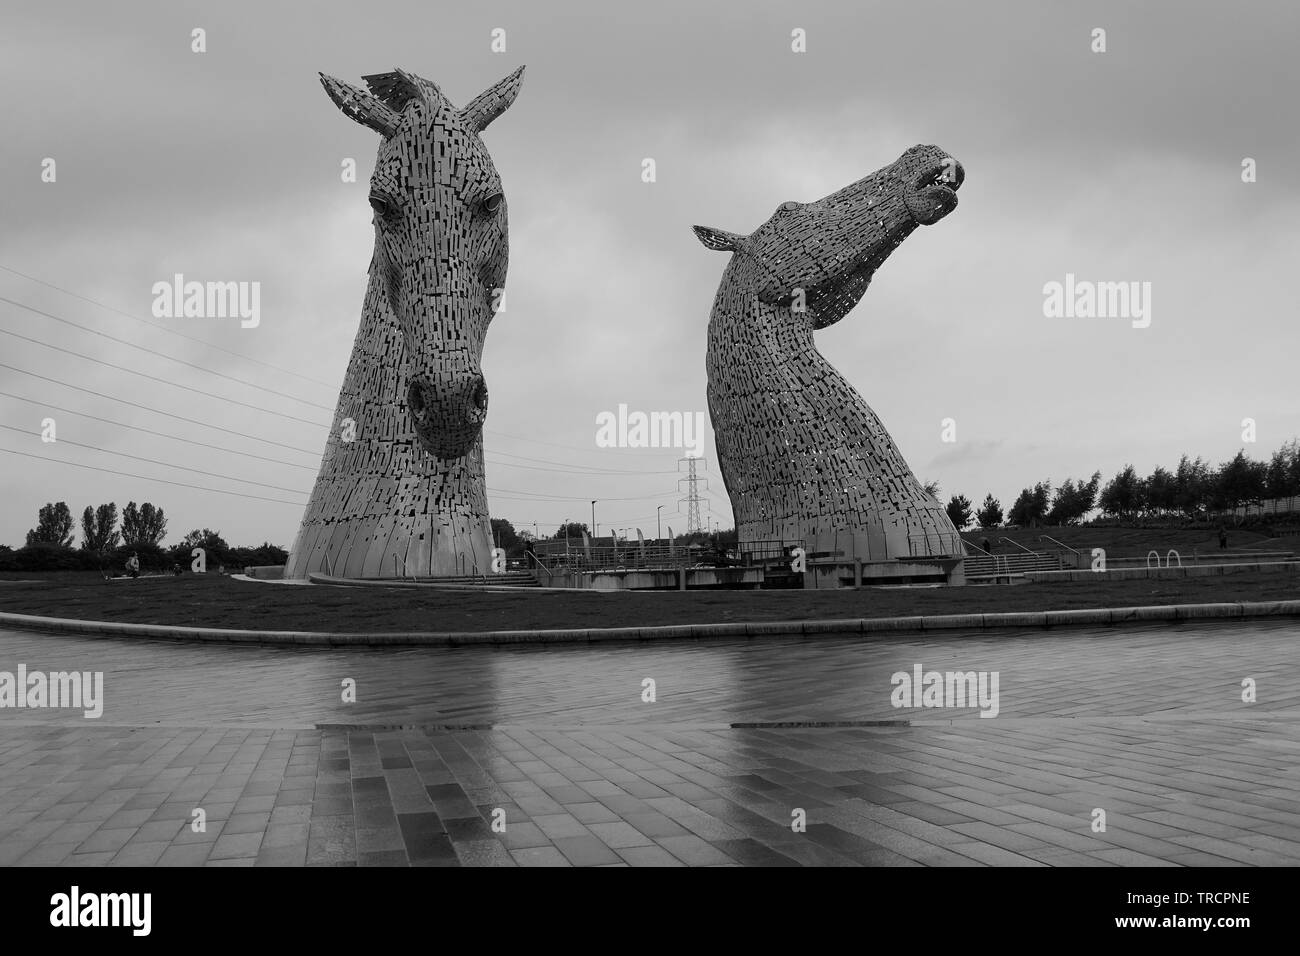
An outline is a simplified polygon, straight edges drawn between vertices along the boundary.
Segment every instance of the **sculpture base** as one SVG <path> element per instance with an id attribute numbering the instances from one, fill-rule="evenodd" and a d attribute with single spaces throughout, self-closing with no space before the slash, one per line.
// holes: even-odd
<path id="1" fill-rule="evenodd" d="M 962 585 L 966 583 L 963 558 L 955 557 L 920 557 L 893 561 L 873 562 L 849 559 L 837 559 L 810 561 L 804 576 L 804 589 L 829 589 L 889 585 Z"/>
<path id="2" fill-rule="evenodd" d="M 291 553 L 285 573 L 285 578 L 306 578 L 313 572 L 343 578 L 406 578 L 477 575 L 491 573 L 492 541 L 488 520 L 425 514 L 394 517 L 369 516 L 305 524 Z"/>

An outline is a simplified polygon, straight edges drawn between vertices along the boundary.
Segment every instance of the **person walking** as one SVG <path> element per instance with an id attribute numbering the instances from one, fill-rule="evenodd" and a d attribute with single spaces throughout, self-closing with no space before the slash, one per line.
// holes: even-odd
<path id="1" fill-rule="evenodd" d="M 1225 526 L 1221 525 L 1219 531 L 1219 547 L 1221 551 L 1227 549 L 1227 534 Z"/>
<path id="2" fill-rule="evenodd" d="M 133 552 L 131 556 L 126 562 L 126 569 L 131 578 L 138 578 L 140 574 L 140 564 L 137 552 Z"/>

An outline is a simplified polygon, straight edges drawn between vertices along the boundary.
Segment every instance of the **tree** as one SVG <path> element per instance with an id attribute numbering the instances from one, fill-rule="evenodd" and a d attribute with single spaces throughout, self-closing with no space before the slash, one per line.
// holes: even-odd
<path id="1" fill-rule="evenodd" d="M 923 485 L 923 489 L 926 494 L 937 499 L 941 491 L 941 487 L 939 481 L 928 481 Z"/>
<path id="2" fill-rule="evenodd" d="M 1058 526 L 1070 523 L 1066 516 L 1073 508 L 1073 502 L 1077 494 L 1074 481 L 1067 478 L 1056 490 L 1050 507 L 1045 518 L 1045 523 Z"/>
<path id="3" fill-rule="evenodd" d="M 490 523 L 494 540 L 497 546 L 509 551 L 517 546 L 521 540 L 512 523 L 506 519 L 491 519 Z"/>
<path id="4" fill-rule="evenodd" d="M 51 544 L 65 548 L 72 547 L 74 522 L 66 502 L 48 503 L 38 511 L 38 527 L 27 532 L 26 545 L 41 544 Z"/>
<path id="5" fill-rule="evenodd" d="M 1036 526 L 1044 521 L 1048 513 L 1051 490 L 1050 480 L 1046 482 L 1039 482 L 1032 488 L 1024 488 L 1013 505 L 1008 516 L 1009 524 L 1023 527 Z"/>
<path id="6" fill-rule="evenodd" d="M 1175 474 L 1176 498 L 1177 508 L 1187 516 L 1195 518 L 1208 507 L 1212 481 L 1208 464 L 1198 456 L 1193 462 L 1184 454 L 1181 458 Z"/>
<path id="7" fill-rule="evenodd" d="M 1018 527 L 1026 527 L 1031 524 L 1034 504 L 1033 497 L 1033 490 L 1025 487 L 1019 494 L 1010 509 L 1007 518 L 1009 524 Z"/>
<path id="8" fill-rule="evenodd" d="M 1300 493 L 1300 447 L 1295 438 L 1274 452 L 1267 466 L 1266 483 L 1267 494 L 1274 499 L 1287 499 L 1289 504 L 1294 497 Z"/>
<path id="9" fill-rule="evenodd" d="M 1243 500 L 1248 506 L 1252 505 L 1262 510 L 1263 501 L 1267 495 L 1268 479 L 1268 462 L 1248 459 L 1248 480 L 1246 486 L 1247 493 Z"/>
<path id="10" fill-rule="evenodd" d="M 1100 472 L 1096 472 L 1088 481 L 1067 479 L 1057 490 L 1050 509 L 1047 513 L 1046 520 L 1048 524 L 1062 526 L 1076 525 L 1094 507 L 1101 479 Z"/>
<path id="11" fill-rule="evenodd" d="M 1179 510 L 1177 477 L 1161 466 L 1157 466 L 1146 480 L 1147 507 L 1150 512 L 1161 515 Z"/>
<path id="12" fill-rule="evenodd" d="M 714 534 L 714 538 L 717 548 L 721 552 L 725 552 L 729 550 L 736 550 L 738 547 L 738 532 L 734 527 L 730 529 L 720 529 Z"/>
<path id="13" fill-rule="evenodd" d="M 946 507 L 948 517 L 958 531 L 964 530 L 971 521 L 972 513 L 971 502 L 964 496 L 956 495 L 951 498 Z"/>
<path id="14" fill-rule="evenodd" d="M 562 540 L 569 537 L 581 538 L 583 532 L 590 533 L 587 524 L 570 521 L 560 526 L 554 536 L 554 540 Z"/>
<path id="15" fill-rule="evenodd" d="M 1134 467 L 1131 463 L 1122 470 L 1102 489 L 1099 504 L 1103 512 L 1113 515 L 1122 520 L 1132 520 L 1145 505 L 1145 491 L 1143 479 L 1138 476 Z"/>
<path id="16" fill-rule="evenodd" d="M 238 567 L 284 565 L 289 555 L 283 548 L 265 542 L 260 546 L 253 548 L 245 548 L 241 547 L 229 548 L 221 560 L 228 564 Z"/>
<path id="17" fill-rule="evenodd" d="M 1001 524 L 1003 517 L 1003 512 L 999 501 L 990 494 L 986 495 L 984 502 L 976 517 L 980 527 L 984 529 L 996 528 Z"/>
<path id="18" fill-rule="evenodd" d="M 102 504 L 95 509 L 87 505 L 82 516 L 82 524 L 83 540 L 81 546 L 83 550 L 99 554 L 103 554 L 116 548 L 120 541 L 120 535 L 115 529 L 117 522 L 117 509 L 115 503 Z"/>
<path id="19" fill-rule="evenodd" d="M 1035 485 L 1032 497 L 1032 506 L 1033 524 L 1037 525 L 1045 521 L 1049 509 L 1052 487 L 1050 480 L 1046 482 L 1040 482 Z"/>
<path id="20" fill-rule="evenodd" d="M 227 561 L 230 547 L 218 532 L 205 528 L 201 530 L 196 529 L 187 534 L 175 548 L 171 549 L 176 560 L 183 565 L 187 563 L 194 548 L 203 548 L 208 561 L 223 563 Z"/>
<path id="21" fill-rule="evenodd" d="M 1240 507 L 1259 503 L 1263 498 L 1267 481 L 1268 466 L 1261 462 L 1256 462 L 1246 457 L 1243 450 L 1239 450 L 1232 460 L 1223 463 L 1216 474 L 1215 489 L 1215 504 L 1233 512 Z"/>
<path id="22" fill-rule="evenodd" d="M 1296 447 L 1295 439 L 1292 442 L 1292 451 L 1290 461 L 1291 485 L 1290 496 L 1300 495 L 1300 448 Z"/>
<path id="23" fill-rule="evenodd" d="M 166 519 L 162 508 L 156 508 L 153 504 L 146 502 L 137 509 L 135 502 L 129 502 L 122 514 L 122 536 L 123 544 L 135 547 L 160 544 L 165 535 Z"/>

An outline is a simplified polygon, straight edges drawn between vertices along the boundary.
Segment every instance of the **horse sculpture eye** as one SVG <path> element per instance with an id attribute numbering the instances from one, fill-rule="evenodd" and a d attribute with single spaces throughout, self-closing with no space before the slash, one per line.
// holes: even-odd
<path id="1" fill-rule="evenodd" d="M 780 209 L 782 211 L 792 211 L 799 208 L 800 203 L 793 201 L 788 201 L 781 204 Z"/>
<path id="2" fill-rule="evenodd" d="M 369 197 L 370 204 L 377 215 L 382 219 L 389 220 L 393 218 L 396 211 L 394 206 L 388 200 L 381 196 L 373 194 Z"/>
<path id="3" fill-rule="evenodd" d="M 503 200 L 503 195 L 499 192 L 486 198 L 483 202 L 483 208 L 488 213 L 495 213 L 500 206 Z"/>

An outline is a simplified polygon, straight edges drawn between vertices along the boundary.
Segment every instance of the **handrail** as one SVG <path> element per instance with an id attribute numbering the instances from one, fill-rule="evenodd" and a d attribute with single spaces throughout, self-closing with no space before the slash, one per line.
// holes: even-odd
<path id="1" fill-rule="evenodd" d="M 537 557 L 535 553 L 527 551 L 525 551 L 524 554 L 526 558 L 531 557 L 537 569 L 543 571 L 547 574 L 548 582 L 548 586 L 553 580 L 553 573 L 549 568 L 545 568 Z"/>
<path id="2" fill-rule="evenodd" d="M 1069 546 L 1048 535 L 1040 535 L 1040 541 L 1045 539 L 1071 552 L 1076 555 L 1080 555 L 1080 552 Z"/>
<path id="3" fill-rule="evenodd" d="M 964 549 L 965 541 L 958 532 L 955 536 L 938 530 L 914 533 L 907 536 L 909 557 L 943 557 L 964 556 Z M 915 541 L 919 538 L 924 539 L 924 552 L 918 552 Z M 954 537 L 957 544 L 962 546 L 960 551 L 955 551 Z M 936 542 L 936 546 L 932 548 L 931 539 Z"/>
<path id="4" fill-rule="evenodd" d="M 975 550 L 986 556 L 996 558 L 996 556 L 991 552 L 985 550 L 972 542 L 966 541 L 963 537 L 962 541 L 964 546 Z"/>
<path id="5" fill-rule="evenodd" d="M 1037 552 L 1031 551 L 1033 550 L 1024 547 L 1024 546 L 1013 540 L 1005 537 L 999 537 L 999 541 L 1004 541 L 1010 543 L 1026 553 L 1037 556 Z"/>
<path id="6" fill-rule="evenodd" d="M 1163 566 L 1167 568 L 1172 566 L 1171 556 L 1177 558 L 1179 567 L 1183 567 L 1180 553 L 1175 549 L 1170 548 L 1165 557 Z M 1146 559 L 1146 567 L 1151 568 L 1151 558 L 1154 554 L 1156 560 L 1155 568 L 1161 568 L 1161 559 L 1159 553 L 1154 550 L 1149 550 Z"/>

